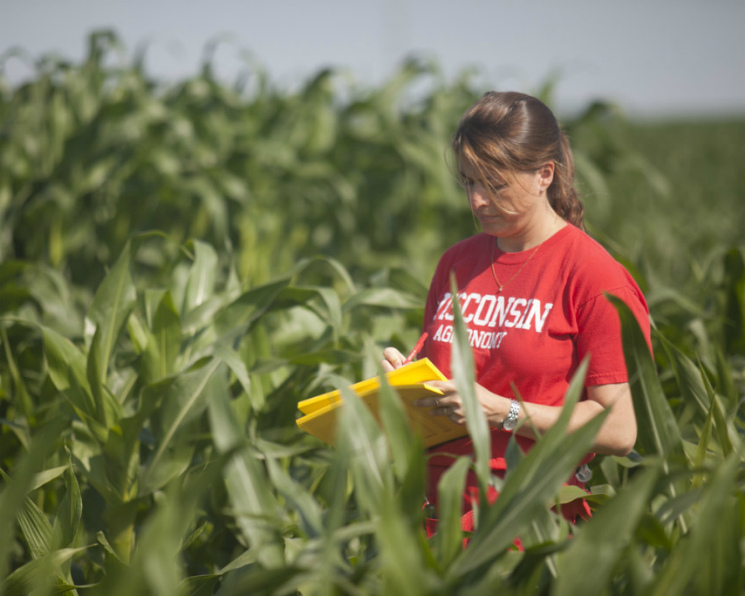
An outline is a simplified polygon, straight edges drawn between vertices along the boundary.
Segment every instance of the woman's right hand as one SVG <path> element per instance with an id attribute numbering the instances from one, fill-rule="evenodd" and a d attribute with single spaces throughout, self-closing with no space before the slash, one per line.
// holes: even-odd
<path id="1" fill-rule="evenodd" d="M 406 357 L 397 349 L 393 347 L 386 347 L 383 352 L 384 359 L 380 361 L 382 367 L 385 372 L 389 372 L 403 366 Z"/>

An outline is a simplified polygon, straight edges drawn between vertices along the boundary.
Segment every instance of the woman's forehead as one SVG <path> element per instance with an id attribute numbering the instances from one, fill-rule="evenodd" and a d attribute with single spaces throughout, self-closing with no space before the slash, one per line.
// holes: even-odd
<path id="1" fill-rule="evenodd" d="M 493 180 L 506 181 L 509 177 L 508 173 L 492 165 L 480 163 L 474 163 L 474 161 L 461 157 L 459 160 L 459 171 L 462 176 L 472 179 L 478 179 L 487 178 Z"/>

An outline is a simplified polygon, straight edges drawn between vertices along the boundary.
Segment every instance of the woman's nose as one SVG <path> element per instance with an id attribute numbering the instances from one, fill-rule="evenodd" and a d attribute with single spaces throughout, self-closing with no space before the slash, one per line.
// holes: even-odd
<path id="1" fill-rule="evenodd" d="M 469 194 L 469 199 L 471 204 L 471 208 L 475 210 L 488 204 L 490 196 L 486 188 L 482 185 L 478 184 L 474 184 L 471 188 Z"/>

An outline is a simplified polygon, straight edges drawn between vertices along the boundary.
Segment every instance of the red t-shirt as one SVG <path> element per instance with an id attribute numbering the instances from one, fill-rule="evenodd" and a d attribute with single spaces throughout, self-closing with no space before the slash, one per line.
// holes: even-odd
<path id="1" fill-rule="evenodd" d="M 524 401 L 556 406 L 561 405 L 570 382 L 584 356 L 591 356 L 585 386 L 626 382 L 628 378 L 622 349 L 620 323 L 616 310 L 603 294 L 607 292 L 620 298 L 631 308 L 649 341 L 650 334 L 648 309 L 641 291 L 629 273 L 599 244 L 575 226 L 567 225 L 535 249 L 517 253 L 506 253 L 495 247 L 496 237 L 482 233 L 457 243 L 442 256 L 431 284 L 425 310 L 424 329 L 430 333 L 422 351 L 449 379 L 453 329 L 450 272 L 454 271 L 459 292 L 458 298 L 467 327 L 475 365 L 476 381 L 491 391 L 508 398 L 514 397 L 513 384 Z M 504 452 L 511 433 L 492 428 L 492 470 L 505 470 Z M 466 437 L 434 448 L 435 452 L 469 454 L 473 452 L 470 439 Z M 452 458 L 431 458 L 431 466 L 448 466 Z M 530 438 L 516 436 L 523 449 L 529 449 L 533 442 Z M 504 286 L 500 293 L 491 268 L 493 254 L 496 277 Z"/>

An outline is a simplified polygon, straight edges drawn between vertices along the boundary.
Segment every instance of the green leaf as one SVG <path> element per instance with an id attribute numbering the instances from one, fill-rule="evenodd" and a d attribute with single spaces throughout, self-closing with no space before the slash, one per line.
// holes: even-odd
<path id="1" fill-rule="evenodd" d="M 7 483 L 0 495 L 0 536 L 8 537 L 14 535 L 14 528 L 17 521 L 17 517 L 26 504 L 27 494 L 31 486 L 35 475 L 45 459 L 50 455 L 54 448 L 57 440 L 64 428 L 64 422 L 58 419 L 51 422 L 37 432 L 34 436 L 29 450 L 14 467 L 13 479 Z M 8 558 L 13 544 L 12 540 L 0 540 L 0 578 L 6 578 L 9 566 Z"/>
<path id="2" fill-rule="evenodd" d="M 30 498 L 26 497 L 23 508 L 18 514 L 17 521 L 19 528 L 30 551 L 33 559 L 39 559 L 50 552 L 52 533 L 53 529 L 46 516 Z"/>
<path id="3" fill-rule="evenodd" d="M 443 568 L 447 569 L 452 562 L 463 548 L 463 533 L 461 525 L 463 495 L 466 476 L 472 463 L 469 458 L 461 457 L 443 474 L 438 486 L 438 507 L 437 513 L 438 521 L 436 539 L 438 559 Z"/>
<path id="4" fill-rule="evenodd" d="M 475 367 L 473 361 L 473 355 L 468 338 L 467 331 L 458 300 L 453 300 L 454 331 L 451 368 L 458 392 L 462 399 L 465 412 L 467 429 L 474 446 L 475 460 L 475 471 L 480 483 L 480 492 L 484 495 L 490 478 L 491 437 L 490 430 L 483 410 L 476 396 L 475 383 Z M 451 274 L 451 292 L 453 296 L 458 296 L 458 291 L 454 274 Z"/>
<path id="5" fill-rule="evenodd" d="M 587 365 L 586 359 L 581 364 L 569 387 L 559 419 L 532 447 L 514 470 L 509 471 L 496 502 L 490 506 L 482 505 L 478 529 L 472 539 L 468 549 L 457 558 L 447 574 L 453 578 L 463 575 L 493 561 L 503 550 L 510 546 L 523 527 L 528 527 L 532 519 L 552 503 L 560 487 L 570 476 L 583 456 L 591 450 L 595 437 L 607 414 L 607 409 L 568 436 L 566 432 L 571 414 L 583 388 Z"/>
<path id="6" fill-rule="evenodd" d="M 268 568 L 285 567 L 284 545 L 277 530 L 278 505 L 273 495 L 265 472 L 255 455 L 244 448 L 232 456 L 225 467 L 225 481 L 236 522 L 247 542 L 256 553 L 257 560 Z"/>
<path id="7" fill-rule="evenodd" d="M 724 283 L 726 296 L 725 311 L 725 322 L 724 327 L 726 348 L 728 353 L 735 352 L 741 354 L 745 353 L 745 259 L 741 250 L 733 247 L 726 253 L 724 261 L 724 268 L 725 278 Z"/>
<path id="8" fill-rule="evenodd" d="M 79 485 L 73 469 L 71 460 L 65 473 L 65 495 L 59 505 L 53 527 L 54 537 L 53 545 L 57 548 L 63 548 L 72 546 L 75 540 L 81 520 L 83 504 Z M 68 450 L 68 458 L 71 457 Z"/>
<path id="9" fill-rule="evenodd" d="M 741 587 L 743 578 L 739 540 L 738 521 L 739 517 L 735 484 L 737 472 L 740 465 L 739 457 L 733 453 L 717 470 L 704 489 L 701 497 L 697 518 L 688 535 L 671 554 L 664 567 L 658 574 L 652 588 L 647 593 L 657 596 L 673 596 L 690 593 L 709 594 L 728 594 L 733 588 Z"/>
<path id="10" fill-rule="evenodd" d="M 255 411 L 260 411 L 264 404 L 263 400 L 259 400 L 251 389 L 251 383 L 248 371 L 245 364 L 238 353 L 224 346 L 220 345 L 215 348 L 215 356 L 225 363 L 237 379 Z"/>
<path id="11" fill-rule="evenodd" d="M 86 330 L 86 337 L 93 340 L 94 334 L 98 336 L 98 342 L 94 341 L 91 347 L 92 361 L 96 369 L 94 376 L 102 386 L 106 384 L 109 362 L 119 335 L 135 305 L 136 299 L 135 289 L 131 274 L 132 244 L 128 241 L 115 264 L 99 286 L 88 313 L 88 321 L 94 325 Z"/>
<path id="12" fill-rule="evenodd" d="M 381 372 L 380 377 L 380 388 L 377 414 L 384 430 L 389 444 L 393 475 L 398 482 L 397 501 L 398 509 L 409 519 L 420 519 L 422 510 L 423 496 L 426 491 L 426 479 L 425 450 L 420 435 L 412 431 L 400 397 Z"/>
<path id="13" fill-rule="evenodd" d="M 712 434 L 712 430 L 715 404 L 712 403 L 711 407 L 703 428 L 699 436 L 699 440 L 693 464 L 696 470 L 703 470 L 706 459 Z M 703 485 L 704 479 L 704 475 L 700 473 L 692 478 L 691 487 L 697 489 Z"/>
<path id="14" fill-rule="evenodd" d="M 126 596 L 130 594 L 177 594 L 184 575 L 183 563 L 178 554 L 185 539 L 193 528 L 193 523 L 198 511 L 198 506 L 207 490 L 219 481 L 225 458 L 217 458 L 199 469 L 173 481 L 160 496 L 158 505 L 152 509 L 148 522 L 138 533 L 137 548 L 130 564 L 126 566 L 117 565 L 104 578 L 98 588 L 100 593 L 115 596 Z"/>
<path id="15" fill-rule="evenodd" d="M 338 409 L 337 440 L 338 449 L 345 451 L 349 457 L 351 473 L 354 480 L 356 493 L 361 508 L 372 516 L 380 514 L 384 488 L 391 485 L 391 471 L 388 461 L 387 444 L 380 428 L 369 410 L 356 393 L 347 386 L 340 388 L 344 406 Z"/>
<path id="16" fill-rule="evenodd" d="M 90 547 L 86 546 L 78 548 L 67 548 L 54 551 L 43 557 L 27 563 L 17 569 L 6 578 L 3 584 L 0 584 L 0 588 L 5 596 L 23 596 L 33 593 L 38 593 L 34 590 L 41 588 L 40 592 L 47 593 L 52 585 L 63 586 L 60 591 L 67 592 L 70 588 L 69 584 L 63 584 L 64 577 L 61 571 L 61 566 L 71 559 L 77 554 L 83 552 Z"/>
<path id="17" fill-rule="evenodd" d="M 423 595 L 431 593 L 430 587 L 422 580 L 426 577 L 423 553 L 417 539 L 417 535 L 411 531 L 411 526 L 398 506 L 398 502 L 390 491 L 386 491 L 382 499 L 382 506 L 379 519 L 376 525 L 376 535 L 380 544 L 381 553 L 382 577 L 381 593 L 392 594 Z"/>
<path id="18" fill-rule="evenodd" d="M 661 337 L 662 344 L 673 365 L 678 385 L 682 395 L 686 401 L 697 405 L 701 413 L 705 415 L 710 410 L 710 400 L 702 376 L 703 371 L 698 368 L 695 363 L 673 344 L 662 336 Z"/>
<path id="19" fill-rule="evenodd" d="M 284 288 L 276 297 L 271 306 L 272 310 L 286 309 L 301 305 L 306 307 L 316 314 L 329 325 L 334 338 L 338 337 L 342 324 L 342 312 L 338 296 L 335 291 L 328 288 L 318 287 L 305 287 L 294 286 Z"/>
<path id="20" fill-rule="evenodd" d="M 609 295 L 608 298 L 618 311 L 621 322 L 624 353 L 638 426 L 637 449 L 642 454 L 657 454 L 662 458 L 666 471 L 671 463 L 677 462 L 684 463 L 685 459 L 681 437 L 677 422 L 666 399 L 644 336 L 635 317 L 627 305 L 622 300 Z"/>
<path id="21" fill-rule="evenodd" d="M 266 462 L 270 480 L 276 491 L 282 496 L 293 511 L 297 512 L 302 522 L 301 527 L 305 537 L 312 540 L 320 537 L 323 533 L 322 509 L 311 493 L 304 488 L 300 483 L 294 481 L 283 471 L 278 463 L 272 458 L 268 458 Z"/>
<path id="22" fill-rule="evenodd" d="M 716 356 L 717 384 L 716 390 L 718 394 L 723 396 L 726 401 L 727 411 L 735 411 L 739 402 L 739 395 L 733 377 L 733 371 L 731 365 L 727 360 L 721 349 L 716 349 Z"/>
<path id="23" fill-rule="evenodd" d="M 558 575 L 552 594 L 562 596 L 589 593 L 601 593 L 609 588 L 613 572 L 621 562 L 624 550 L 632 543 L 635 530 L 640 521 L 642 515 L 646 510 L 658 473 L 658 469 L 650 468 L 643 471 L 620 493 L 605 503 L 594 515 L 589 522 L 583 524 L 577 536 L 571 541 L 567 550 L 560 558 Z"/>
<path id="24" fill-rule="evenodd" d="M 46 358 L 49 375 L 57 390 L 63 392 L 69 389 L 74 389 L 67 394 L 72 398 L 75 407 L 91 417 L 95 417 L 96 405 L 91 394 L 86 373 L 86 359 L 84 355 L 71 341 L 49 328 L 42 327 L 44 342 L 44 351 Z M 77 387 L 81 391 L 74 391 Z"/>
<path id="25" fill-rule="evenodd" d="M 227 382 L 223 382 L 221 387 L 215 391 L 208 403 L 208 415 L 210 424 L 212 440 L 219 453 L 227 453 L 235 449 L 244 443 L 244 433 L 237 422 L 234 411 L 230 402 Z"/>
<path id="26" fill-rule="evenodd" d="M 365 290 L 361 290 L 353 294 L 344 303 L 343 308 L 344 312 L 350 312 L 361 307 L 368 307 L 372 306 L 390 309 L 390 308 L 411 309 L 421 308 L 421 299 L 412 295 L 390 288 L 372 288 Z"/>
<path id="27" fill-rule="evenodd" d="M 177 376 L 159 390 L 161 402 L 158 414 L 157 435 L 157 448 L 152 458 L 146 465 L 142 473 L 139 495 L 146 495 L 163 486 L 172 478 L 184 471 L 190 460 L 193 452 L 193 445 L 187 442 L 177 440 L 177 431 L 201 413 L 207 405 L 210 394 L 208 389 L 210 380 L 221 367 L 220 360 L 213 359 L 194 370 Z"/>
<path id="28" fill-rule="evenodd" d="M 34 405 L 25 383 L 19 371 L 11 350 L 10 344 L 8 340 L 6 329 L 2 328 L 0 331 L 0 337 L 4 346 L 11 377 L 12 377 L 15 390 L 15 396 L 14 400 L 27 421 L 32 422 L 34 419 Z"/>
<path id="29" fill-rule="evenodd" d="M 723 455 L 726 457 L 734 450 L 740 451 L 741 439 L 731 423 L 725 416 L 721 401 L 711 385 L 701 363 L 699 363 L 699 369 L 709 402 L 713 411 L 716 424 L 717 434 Z"/>
<path id="30" fill-rule="evenodd" d="M 238 570 L 226 575 L 217 596 L 237 596 L 249 594 L 278 594 L 298 592 L 298 587 L 303 577 L 297 577 L 305 573 L 305 569 L 294 565 L 288 565 L 280 569 L 274 568 L 265 569 L 258 565 L 246 570 Z"/>
<path id="31" fill-rule="evenodd" d="M 192 241 L 195 257 L 188 278 L 182 311 L 184 315 L 191 312 L 210 298 L 213 293 L 217 270 L 218 257 L 213 247 L 201 241 Z"/>
<path id="32" fill-rule="evenodd" d="M 280 293 L 289 283 L 289 278 L 283 278 L 277 281 L 251 289 L 238 298 L 217 315 L 214 323 L 215 333 L 226 341 L 230 338 L 239 336 L 249 330 L 254 323 L 270 308 L 273 302 Z"/>
<path id="33" fill-rule="evenodd" d="M 213 596 L 216 592 L 216 588 L 221 579 L 222 574 L 211 574 L 207 575 L 197 575 L 184 578 L 178 586 L 178 593 L 188 594 L 190 596 Z"/>
<path id="34" fill-rule="evenodd" d="M 423 446 L 420 441 L 414 441 L 414 435 L 411 430 L 406 412 L 402 402 L 395 390 L 391 387 L 385 375 L 381 372 L 379 379 L 380 386 L 378 404 L 378 414 L 390 446 L 393 470 L 399 480 L 405 479 L 409 470 L 410 461 L 408 456 L 413 446 L 423 452 Z"/>
<path id="35" fill-rule="evenodd" d="M 34 475 L 32 483 L 29 489 L 31 491 L 35 490 L 59 477 L 68 470 L 69 464 L 65 465 L 59 466 L 45 470 Z"/>
<path id="36" fill-rule="evenodd" d="M 176 362 L 180 352 L 182 335 L 180 317 L 175 307 L 171 293 L 166 291 L 159 303 L 153 318 L 152 333 L 147 333 L 147 341 L 144 358 L 145 368 L 145 377 L 148 382 L 153 382 L 169 376 L 176 372 Z"/>
<path id="37" fill-rule="evenodd" d="M 108 369 L 108 364 L 101 364 L 100 359 L 104 353 L 105 349 L 102 345 L 103 335 L 100 328 L 95 331 L 88 357 L 86 371 L 91 393 L 95 404 L 94 418 L 101 426 L 107 430 L 118 423 L 123 413 L 121 405 L 111 394 L 105 383 L 105 377 L 100 376 Z"/>
<path id="38" fill-rule="evenodd" d="M 270 488 L 270 484 L 263 466 L 256 458 L 256 454 L 245 447 L 239 448 L 243 441 L 243 432 L 232 413 L 227 387 L 225 383 L 220 384 L 220 376 L 216 376 L 216 385 L 209 401 L 209 417 L 213 441 L 219 453 L 228 453 L 237 448 L 226 463 L 224 473 L 225 482 L 236 521 L 246 539 L 257 554 L 257 558 L 269 567 L 281 566 L 284 562 L 283 548 L 274 523 L 277 516 L 277 502 Z M 288 492 L 292 492 L 289 479 L 277 476 L 284 482 Z M 301 496 L 304 505 L 313 506 L 308 504 L 305 497 Z M 313 519 L 313 514 L 309 513 L 309 519 Z"/>

